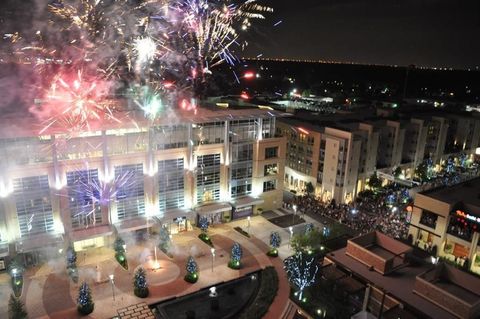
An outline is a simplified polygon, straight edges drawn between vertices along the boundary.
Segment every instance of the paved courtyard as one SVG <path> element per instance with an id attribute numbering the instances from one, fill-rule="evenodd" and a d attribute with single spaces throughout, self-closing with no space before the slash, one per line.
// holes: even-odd
<path id="1" fill-rule="evenodd" d="M 288 229 L 279 228 L 261 216 L 256 216 L 251 219 L 250 228 L 246 219 L 210 227 L 208 231 L 216 250 L 213 265 L 210 247 L 197 238 L 199 233 L 198 229 L 173 236 L 173 259 L 157 249 L 157 259 L 161 269 L 153 270 L 155 261 L 153 240 L 138 245 L 127 240 L 128 271 L 123 269 L 114 258 L 114 251 L 106 247 L 89 250 L 86 254 L 79 252 L 77 262 L 80 279 L 76 285 L 66 274 L 64 258 L 53 259 L 41 266 L 27 270 L 24 276 L 24 286 L 21 299 L 25 304 L 30 318 L 80 318 L 76 310 L 76 299 L 80 282 L 85 281 L 90 284 L 95 305 L 95 311 L 86 318 L 111 318 L 116 315 L 118 309 L 143 302 L 151 304 L 174 297 L 185 295 L 209 286 L 234 279 L 267 266 L 274 266 L 277 270 L 280 280 L 279 291 L 265 318 L 270 319 L 280 319 L 288 302 L 289 288 L 283 269 L 282 260 L 292 253 L 288 242 L 290 235 Z M 150 294 L 148 298 L 142 299 L 133 296 L 133 272 L 141 265 L 147 270 L 147 280 L 149 284 Z M 11 290 L 8 274 L 1 274 L 0 279 L 0 318 L 6 317 L 8 300 Z M 231 246 L 235 241 L 240 243 L 244 252 L 242 260 L 243 267 L 239 270 L 233 270 L 227 267 Z M 199 267 L 199 279 L 197 283 L 191 284 L 184 281 L 186 258 L 190 255 L 195 257 Z M 279 251 L 280 258 L 271 258 L 264 254 L 268 251 L 269 235 L 271 231 L 278 231 L 283 239 Z M 248 238 L 233 229 L 237 225 L 249 231 L 252 237 Z M 114 274 L 114 284 L 113 288 L 108 278 L 110 274 Z M 298 225 L 294 229 L 295 233 L 302 226 Z M 307 222 L 314 221 L 305 216 Z M 286 212 L 276 211 L 281 214 Z"/>

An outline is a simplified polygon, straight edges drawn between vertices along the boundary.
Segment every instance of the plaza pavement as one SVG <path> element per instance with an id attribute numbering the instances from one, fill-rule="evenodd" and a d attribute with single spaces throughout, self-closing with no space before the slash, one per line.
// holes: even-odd
<path id="1" fill-rule="evenodd" d="M 90 250 L 85 254 L 79 251 L 77 261 L 80 279 L 76 285 L 66 274 L 64 257 L 55 258 L 39 267 L 28 269 L 24 275 L 24 286 L 21 299 L 25 304 L 30 318 L 53 318 L 57 319 L 76 318 L 111 318 L 116 315 L 118 309 L 142 302 L 150 304 L 191 293 L 206 287 L 234 279 L 267 266 L 275 266 L 280 279 L 278 293 L 264 319 L 280 319 L 288 303 L 289 287 L 283 267 L 282 260 L 292 254 L 289 243 L 290 231 L 278 227 L 261 216 L 251 217 L 250 228 L 246 219 L 210 227 L 208 233 L 215 247 L 215 256 L 212 269 L 212 257 L 209 246 L 197 238 L 199 230 L 188 231 L 173 236 L 173 259 L 157 249 L 157 259 L 161 269 L 152 270 L 154 263 L 154 242 L 150 241 L 140 244 L 136 244 L 127 238 L 127 258 L 130 270 L 124 270 L 114 258 L 114 253 L 112 249 L 105 247 Z M 88 316 L 80 317 L 76 310 L 76 301 L 79 285 L 85 280 L 90 286 L 95 304 L 95 311 Z M 150 293 L 149 298 L 141 299 L 133 296 L 133 272 L 141 264 L 146 270 Z M 11 291 L 9 274 L 0 274 L 0 318 L 6 318 L 9 296 Z M 197 283 L 191 284 L 184 281 L 186 259 L 190 255 L 195 256 L 199 269 L 199 279 Z M 242 269 L 234 270 L 227 267 L 232 243 L 237 241 L 243 248 Z M 270 258 L 266 254 L 269 248 L 269 236 L 271 231 L 278 231 L 283 239 L 279 251 L 279 258 Z M 249 230 L 252 237 L 248 238 L 233 229 L 236 225 L 242 227 L 245 231 Z M 296 225 L 293 233 L 303 230 L 304 225 Z M 110 274 L 114 274 L 114 284 L 113 288 L 108 278 Z M 309 217 L 305 216 L 306 222 L 316 222 Z M 101 283 L 97 282 L 97 277 L 101 277 Z"/>

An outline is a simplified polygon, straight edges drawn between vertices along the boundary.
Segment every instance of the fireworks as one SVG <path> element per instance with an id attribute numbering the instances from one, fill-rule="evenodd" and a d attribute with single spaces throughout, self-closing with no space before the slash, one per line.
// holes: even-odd
<path id="1" fill-rule="evenodd" d="M 254 20 L 263 18 L 273 9 L 258 4 L 256 0 L 233 1 L 227 0 L 141 0 L 137 1 L 123 0 L 54 0 L 48 6 L 51 16 L 51 26 L 58 29 L 60 35 L 56 36 L 51 32 L 36 31 L 33 42 L 29 44 L 23 34 L 9 33 L 4 35 L 4 40 L 9 42 L 11 46 L 23 46 L 17 52 L 26 63 L 34 64 L 46 79 L 50 78 L 58 65 L 71 70 L 80 65 L 80 70 L 73 75 L 63 70 L 51 82 L 45 90 L 45 95 L 39 98 L 43 104 L 29 109 L 43 121 L 42 133 L 55 126 L 60 126 L 71 133 L 92 129 L 92 123 L 107 120 L 117 121 L 109 101 L 113 95 L 126 97 L 142 110 L 147 118 L 154 120 L 165 107 L 178 107 L 185 110 L 196 111 L 196 98 L 201 98 L 212 72 L 217 65 L 223 63 L 234 64 L 237 60 L 235 52 L 243 49 L 247 43 L 240 40 L 241 31 L 250 29 Z M 143 90 L 137 90 L 134 96 L 127 93 L 128 87 L 148 87 Z"/>
<path id="2" fill-rule="evenodd" d="M 34 112 L 41 117 L 47 118 L 44 122 L 44 127 L 40 130 L 39 134 L 43 133 L 55 124 L 67 129 L 71 133 L 79 132 L 83 130 L 91 130 L 91 121 L 101 122 L 106 119 L 120 121 L 114 116 L 107 100 L 109 89 L 108 83 L 97 79 L 85 78 L 79 69 L 73 77 L 71 74 L 62 74 L 55 77 L 48 91 L 44 102 L 40 109 L 35 109 Z"/>

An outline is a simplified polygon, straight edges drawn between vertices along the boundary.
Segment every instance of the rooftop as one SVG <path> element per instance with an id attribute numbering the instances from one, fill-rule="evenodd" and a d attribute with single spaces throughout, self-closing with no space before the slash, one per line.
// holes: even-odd
<path id="1" fill-rule="evenodd" d="M 470 212 L 480 216 L 480 177 L 472 180 L 464 182 L 463 183 L 448 187 L 443 187 L 437 188 L 423 192 L 421 194 L 446 203 L 453 205 L 461 203 L 468 208 Z"/>
<path id="2" fill-rule="evenodd" d="M 382 289 L 387 293 L 398 299 L 403 303 L 415 308 L 417 311 L 422 313 L 424 318 L 433 318 L 452 319 L 456 317 L 440 307 L 424 299 L 413 292 L 416 277 L 430 269 L 432 265 L 428 264 L 417 266 L 406 266 L 396 270 L 387 276 L 375 271 L 371 271 L 370 268 L 363 263 L 345 254 L 346 248 L 342 248 L 327 255 L 327 258 L 338 265 L 353 273 L 364 281 Z"/>
<path id="3" fill-rule="evenodd" d="M 103 121 L 89 121 L 90 127 L 89 131 L 96 131 L 112 129 L 124 129 L 162 125 L 173 125 L 183 123 L 201 123 L 231 120 L 242 120 L 258 118 L 279 117 L 291 115 L 273 110 L 248 107 L 231 109 L 232 108 L 204 107 L 198 107 L 197 109 L 188 111 L 179 109 L 174 109 L 166 110 L 162 115 L 152 121 L 146 118 L 143 112 L 137 111 L 116 111 L 112 114 L 117 120 L 112 119 Z M 0 123 L 3 138 L 30 137 L 41 135 L 59 134 L 68 133 L 64 126 L 53 124 L 43 131 L 50 121 L 43 122 L 30 113 L 25 111 L 14 112 L 0 115 Z"/>

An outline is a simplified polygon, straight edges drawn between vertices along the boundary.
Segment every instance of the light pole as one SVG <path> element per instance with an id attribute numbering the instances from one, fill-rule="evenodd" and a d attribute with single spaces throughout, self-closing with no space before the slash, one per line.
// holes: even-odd
<path id="1" fill-rule="evenodd" d="M 213 271 L 214 262 L 215 254 L 215 249 L 213 248 L 211 248 L 212 259 L 211 268 L 212 273 Z"/>
<path id="2" fill-rule="evenodd" d="M 115 301 L 115 297 L 114 282 L 114 276 L 112 273 L 110 276 L 109 274 L 110 283 L 111 281 L 112 291 L 112 295 L 113 301 Z"/>
<path id="3" fill-rule="evenodd" d="M 251 218 L 249 215 L 247 218 L 248 223 L 247 228 L 248 226 L 248 233 L 250 236 L 250 230 L 251 222 Z"/>
<path id="4" fill-rule="evenodd" d="M 127 254 L 126 245 L 127 244 L 123 244 L 122 246 L 124 250 L 125 256 Z"/>
<path id="5" fill-rule="evenodd" d="M 294 211 L 294 214 L 292 216 L 292 223 L 294 223 L 295 217 L 297 210 L 297 205 L 294 204 L 292 207 Z"/>
<path id="6" fill-rule="evenodd" d="M 290 234 L 289 247 L 290 248 L 292 238 L 293 234 L 293 227 L 291 226 L 290 225 L 289 230 Z"/>

